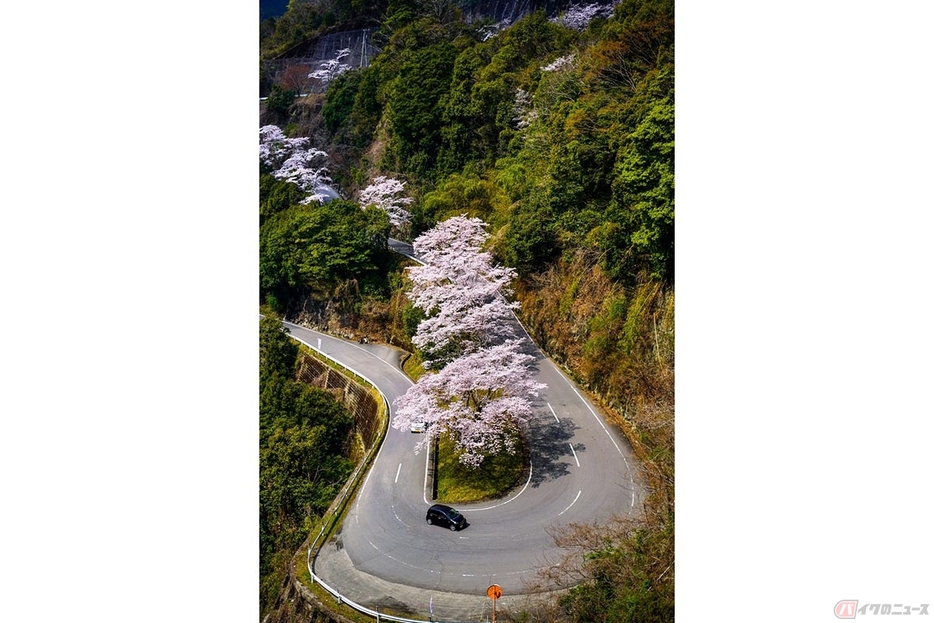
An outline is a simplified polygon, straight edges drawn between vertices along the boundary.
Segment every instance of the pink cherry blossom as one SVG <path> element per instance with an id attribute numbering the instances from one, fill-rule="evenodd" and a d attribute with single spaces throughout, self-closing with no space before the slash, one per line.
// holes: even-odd
<path id="1" fill-rule="evenodd" d="M 560 23 L 569 28 L 582 31 L 587 28 L 588 24 L 596 17 L 603 17 L 608 18 L 612 16 L 614 12 L 614 5 L 602 5 L 598 3 L 584 5 L 574 5 L 568 8 L 566 12 L 551 21 Z"/>
<path id="2" fill-rule="evenodd" d="M 540 69 L 545 72 L 554 72 L 569 66 L 572 64 L 575 58 L 575 54 L 571 54 L 559 57 L 549 65 L 543 66 Z"/>
<path id="3" fill-rule="evenodd" d="M 516 335 L 513 311 L 518 308 L 518 303 L 507 301 L 504 296 L 512 293 L 510 284 L 516 275 L 514 269 L 494 265 L 491 254 L 480 249 L 489 236 L 481 219 L 461 216 L 447 219 L 412 242 L 415 252 L 427 265 L 407 269 L 412 285 L 409 297 L 415 306 L 423 310 L 428 317 L 420 323 L 412 342 L 421 350 L 428 367 L 436 367 L 456 355 L 501 342 Z"/>
<path id="4" fill-rule="evenodd" d="M 279 169 L 286 160 L 294 153 L 305 148 L 309 142 L 308 138 L 287 138 L 280 128 L 274 125 L 267 125 L 260 128 L 260 161 L 275 170 Z"/>
<path id="5" fill-rule="evenodd" d="M 498 345 L 482 349 L 454 360 L 437 373 L 426 374 L 405 394 L 395 401 L 394 427 L 406 430 L 414 419 L 428 423 L 426 437 L 417 444 L 417 451 L 439 435 L 448 434 L 454 439 L 456 447 L 462 453 L 459 459 L 463 464 L 473 467 L 479 466 L 486 456 L 514 450 L 519 431 L 526 427 L 534 414 L 532 400 L 546 386 L 534 380 L 529 364 L 533 357 L 520 351 L 522 340 L 514 339 Z"/>
<path id="6" fill-rule="evenodd" d="M 415 420 L 428 422 L 427 436 L 417 447 L 440 435 L 449 435 L 454 441 L 462 463 L 472 467 L 480 465 L 486 456 L 513 451 L 520 434 L 533 415 L 532 400 L 546 386 L 534 380 L 531 367 L 532 356 L 520 351 L 526 340 L 518 338 L 518 324 L 513 312 L 519 304 L 507 301 L 502 294 L 511 293 L 510 283 L 516 275 L 513 269 L 495 265 L 491 255 L 481 249 L 489 237 L 482 220 L 463 216 L 448 219 L 417 238 L 413 244 L 416 254 L 428 264 L 407 269 L 412 283 L 410 298 L 428 317 L 420 323 L 413 340 L 430 371 L 393 404 L 397 410 L 392 425 L 405 430 Z"/>
<path id="7" fill-rule="evenodd" d="M 350 69 L 350 65 L 339 62 L 350 54 L 351 50 L 347 47 L 338 51 L 336 58 L 322 62 L 319 69 L 310 73 L 309 77 L 319 80 L 325 87 L 337 77 Z"/>
<path id="8" fill-rule="evenodd" d="M 368 186 L 360 193 L 359 202 L 364 208 L 374 206 L 386 212 L 389 217 L 390 224 L 398 229 L 402 228 L 411 221 L 411 215 L 403 206 L 413 203 L 413 198 L 400 196 L 404 189 L 405 183 L 395 179 L 379 176 L 374 179 L 372 184 Z"/>
<path id="9" fill-rule="evenodd" d="M 308 194 L 301 203 L 306 204 L 322 200 L 326 197 L 321 191 L 322 187 L 330 183 L 329 171 L 324 165 L 328 158 L 328 154 L 321 150 L 308 146 L 311 140 L 305 137 L 293 138 L 286 137 L 280 128 L 274 125 L 267 125 L 260 128 L 260 161 L 271 169 L 274 177 L 292 182 Z"/>

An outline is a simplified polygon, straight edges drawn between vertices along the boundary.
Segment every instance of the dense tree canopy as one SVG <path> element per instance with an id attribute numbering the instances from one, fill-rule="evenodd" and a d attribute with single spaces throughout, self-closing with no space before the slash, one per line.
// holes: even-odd
<path id="1" fill-rule="evenodd" d="M 326 290 L 347 279 L 363 277 L 378 270 L 376 259 L 380 252 L 385 252 L 385 241 L 389 231 L 388 215 L 380 211 L 363 211 L 357 203 L 336 200 L 322 205 L 297 205 L 276 214 L 266 221 L 260 230 L 260 286 L 263 291 L 285 293 L 304 288 L 312 290 Z"/>
<path id="2" fill-rule="evenodd" d="M 441 123 L 438 102 L 447 91 L 457 49 L 449 42 L 443 42 L 417 51 L 402 65 L 397 78 L 389 88 L 386 119 L 392 131 L 389 152 L 393 157 L 397 167 L 421 178 L 430 177 L 441 143 Z"/>
<path id="3" fill-rule="evenodd" d="M 315 292 L 325 297 L 346 281 L 380 273 L 380 250 L 392 226 L 432 259 L 427 267 L 410 271 L 411 292 L 401 296 L 402 277 L 379 274 L 386 288 L 397 289 L 390 318 L 406 332 L 405 345 L 419 349 L 432 373 L 398 408 L 397 426 L 418 415 L 434 417 L 435 430 L 459 438 L 468 464 L 481 456 L 480 446 L 508 451 L 511 435 L 498 439 L 483 427 L 494 420 L 509 434 L 522 429 L 525 405 L 504 402 L 507 396 L 533 399 L 535 388 L 507 376 L 527 365 L 500 318 L 513 311 L 497 290 L 522 300 L 521 317 L 535 340 L 593 391 L 645 447 L 657 482 L 649 505 L 659 513 L 652 524 L 594 536 L 579 586 L 561 600 L 564 621 L 670 620 L 673 608 L 674 132 L 674 3 L 670 0 L 619 0 L 611 10 L 583 2 L 559 15 L 538 12 L 510 24 L 464 23 L 455 9 L 477 3 L 422 0 L 341 3 L 329 1 L 294 5 L 263 37 L 263 51 L 281 50 L 302 38 L 297 33 L 320 33 L 352 14 L 342 25 L 357 27 L 365 14 L 379 29 L 373 39 L 382 51 L 368 65 L 334 78 L 325 94 L 291 106 L 287 134 L 294 137 L 315 137 L 315 146 L 331 155 L 328 172 L 360 203 L 379 204 L 364 192 L 380 178 L 406 181 L 404 215 L 341 202 L 319 206 L 299 206 L 304 197 L 268 164 L 261 182 L 260 292 L 290 303 Z M 477 218 L 488 224 L 479 238 L 466 229 L 452 238 L 437 226 Z M 474 372 L 495 361 L 503 374 Z M 315 447 L 313 437 L 294 438 L 298 446 Z"/>
<path id="4" fill-rule="evenodd" d="M 261 602 L 264 610 L 274 598 L 281 582 L 282 560 L 288 560 L 306 536 L 310 520 L 324 512 L 351 471 L 352 463 L 346 458 L 348 437 L 354 418 L 328 393 L 294 379 L 294 372 L 298 349 L 277 318 L 266 317 L 260 320 L 260 449 L 260 570 L 262 578 L 274 578 L 264 585 L 261 592 Z"/>
<path id="5" fill-rule="evenodd" d="M 414 1 L 389 3 L 389 19 L 383 23 L 384 50 L 370 66 L 335 84 L 324 109 L 331 134 L 362 146 L 378 138 L 384 150 L 376 164 L 391 177 L 407 176 L 419 187 L 413 194 L 425 198 L 411 206 L 413 235 L 426 231 L 445 218 L 462 213 L 483 218 L 498 230 L 495 252 L 523 274 L 538 271 L 557 257 L 583 251 L 597 257 L 603 269 L 625 286 L 654 279 L 673 284 L 673 168 L 673 7 L 670 0 L 623 0 L 610 12 L 605 5 L 581 4 L 550 20 L 541 10 L 490 36 L 490 31 L 441 18 Z"/>

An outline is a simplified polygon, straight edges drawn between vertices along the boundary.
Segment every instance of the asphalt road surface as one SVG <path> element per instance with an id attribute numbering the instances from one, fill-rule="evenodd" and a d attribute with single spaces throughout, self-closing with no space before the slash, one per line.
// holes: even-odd
<path id="1" fill-rule="evenodd" d="M 432 500 L 427 485 L 427 450 L 415 455 L 414 446 L 421 436 L 391 427 L 366 479 L 331 546 L 322 549 L 315 571 L 328 583 L 360 603 L 365 603 L 365 595 L 354 595 L 355 582 L 346 575 L 327 577 L 327 569 L 339 567 L 337 557 L 347 557 L 360 577 L 377 578 L 394 586 L 483 596 L 490 584 L 498 584 L 506 595 L 527 594 L 540 569 L 557 563 L 561 555 L 548 530 L 571 523 L 603 522 L 614 515 L 639 515 L 645 493 L 644 479 L 626 438 L 604 423 L 597 410 L 556 366 L 528 340 L 529 353 L 535 353 L 536 378 L 547 385 L 536 404 L 537 415 L 530 430 L 531 469 L 526 482 L 498 501 L 456 505 L 470 524 L 460 532 L 426 524 L 426 511 Z M 380 344 L 359 344 L 285 322 L 294 337 L 323 352 L 374 382 L 391 403 L 413 384 L 399 368 L 400 350 Z"/>

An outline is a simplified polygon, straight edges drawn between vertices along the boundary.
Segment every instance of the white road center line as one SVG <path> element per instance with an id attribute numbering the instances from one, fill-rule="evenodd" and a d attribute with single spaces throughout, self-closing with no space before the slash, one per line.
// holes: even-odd
<path id="1" fill-rule="evenodd" d="M 560 516 L 562 515 L 574 505 L 579 498 L 582 492 L 583 491 L 579 491 L 577 495 L 568 507 L 557 516 Z"/>
<path id="2" fill-rule="evenodd" d="M 567 377 L 554 362 L 551 362 L 554 368 L 565 381 L 571 389 L 578 397 L 584 405 L 588 409 L 607 435 L 620 455 L 623 459 L 629 473 L 629 477 L 631 490 L 631 507 L 634 507 L 635 497 L 635 487 L 631 468 L 625 455 L 619 447 L 615 440 L 598 415 L 589 404 L 581 395 Z"/>
<path id="3" fill-rule="evenodd" d="M 400 463 L 398 467 L 394 482 L 395 483 L 399 482 L 398 481 L 399 475 L 401 471 L 402 465 L 402 463 Z"/>
<path id="4" fill-rule="evenodd" d="M 571 449 L 573 455 L 578 467 L 580 467 L 580 464 L 577 456 L 573 446 L 569 442 L 569 445 Z"/>

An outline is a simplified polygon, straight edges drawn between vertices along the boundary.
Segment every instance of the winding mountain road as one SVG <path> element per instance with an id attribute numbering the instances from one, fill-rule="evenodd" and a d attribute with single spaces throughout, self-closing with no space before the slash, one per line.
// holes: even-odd
<path id="1" fill-rule="evenodd" d="M 314 572 L 347 596 L 364 604 L 373 594 L 355 593 L 354 581 L 328 571 L 338 567 L 337 557 L 361 577 L 377 578 L 393 586 L 482 596 L 489 585 L 498 584 L 507 595 L 530 594 L 539 570 L 559 562 L 561 554 L 549 532 L 569 523 L 603 522 L 615 515 L 639 515 L 645 495 L 645 482 L 628 440 L 600 418 L 597 410 L 574 385 L 529 339 L 523 328 L 517 329 L 534 361 L 536 379 L 547 385 L 536 402 L 536 414 L 529 433 L 531 468 L 526 482 L 498 501 L 456 505 L 470 524 L 459 533 L 426 524 L 425 513 L 432 501 L 427 478 L 427 451 L 416 454 L 413 448 L 421 436 L 391 427 L 338 535 L 319 554 Z M 385 345 L 355 343 L 286 322 L 292 336 L 368 378 L 383 392 L 390 405 L 413 384 L 399 366 L 401 351 Z M 392 240 L 392 249 L 412 257 L 411 246 Z"/>
<path id="2" fill-rule="evenodd" d="M 555 546 L 548 529 L 566 524 L 608 520 L 613 514 L 639 513 L 645 488 L 628 441 L 603 422 L 595 409 L 549 359 L 536 350 L 536 378 L 547 385 L 538 402 L 537 415 L 530 432 L 531 470 L 526 483 L 498 502 L 458 505 L 470 526 L 457 533 L 425 524 L 425 513 L 431 500 L 426 487 L 427 452 L 413 452 L 419 435 L 391 428 L 339 534 L 344 549 L 358 570 L 397 584 L 447 592 L 482 594 L 490 584 L 497 583 L 509 594 L 525 594 L 538 569 L 557 563 L 561 552 Z M 412 384 L 398 366 L 399 352 L 383 345 L 354 343 L 285 322 L 294 338 L 322 351 L 372 380 L 391 402 Z"/>

